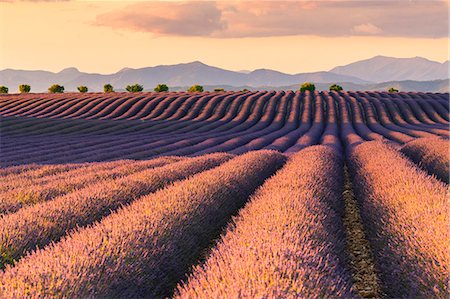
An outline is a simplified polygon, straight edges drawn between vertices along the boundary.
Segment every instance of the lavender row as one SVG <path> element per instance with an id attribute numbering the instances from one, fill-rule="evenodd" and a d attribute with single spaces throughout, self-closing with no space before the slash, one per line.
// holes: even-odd
<path id="1" fill-rule="evenodd" d="M 290 157 L 286 165 L 260 188 L 230 225 L 205 262 L 195 268 L 193 273 L 185 283 L 179 285 L 176 298 L 349 298 L 354 296 L 351 291 L 352 283 L 350 276 L 345 268 L 345 238 L 342 220 L 343 163 L 341 157 L 334 149 L 327 146 L 311 146 Z"/>
<path id="2" fill-rule="evenodd" d="M 8 190 L 0 193 L 0 215 L 18 211 L 22 207 L 31 205 L 52 199 L 69 193 L 96 183 L 100 181 L 104 182 L 109 179 L 114 179 L 126 176 L 130 174 L 152 168 L 166 165 L 180 160 L 180 158 L 174 157 L 165 157 L 160 159 L 145 161 L 120 161 L 100 163 L 66 172 L 59 175 L 46 176 L 37 180 L 30 179 L 14 180 L 14 185 L 2 186 L 8 182 L 0 182 L 0 189 L 5 186 Z"/>
<path id="3" fill-rule="evenodd" d="M 73 228 L 85 226 L 98 220 L 124 205 L 128 204 L 140 197 L 164 187 L 174 182 L 216 166 L 231 158 L 228 154 L 214 154 L 178 162 L 157 168 L 145 170 L 125 177 L 112 180 L 104 180 L 55 199 L 22 209 L 15 213 L 0 218 L 0 268 L 18 259 L 25 253 L 38 247 L 42 247 L 60 238 Z M 157 160 L 153 160 L 155 164 L 168 159 L 161 158 Z"/>
<path id="4" fill-rule="evenodd" d="M 401 152 L 408 156 L 408 157 L 427 171 L 448 184 L 449 182 L 449 155 L 450 149 L 448 140 L 433 138 L 434 139 L 421 138 L 408 143 L 401 148 Z"/>
<path id="5" fill-rule="evenodd" d="M 366 142 L 356 147 L 349 158 L 356 194 L 361 206 L 362 216 L 370 243 L 373 249 L 376 261 L 384 287 L 385 292 L 389 298 L 445 298 L 448 293 L 448 265 L 449 255 L 448 248 L 449 232 L 447 228 L 448 222 L 447 186 L 443 183 L 423 172 L 396 150 L 385 144 L 377 142 Z"/>
<path id="6" fill-rule="evenodd" d="M 13 267 L 8 267 L 0 277 L 0 293 L 3 298 L 32 297 L 75 297 L 79 298 L 94 297 L 163 297 L 169 295 L 192 263 L 199 258 L 212 239 L 228 221 L 232 214 L 242 207 L 248 197 L 264 180 L 278 169 L 285 161 L 283 156 L 274 152 L 263 151 L 249 153 L 238 157 L 217 168 L 204 172 L 145 197 L 109 216 L 96 225 L 75 232 L 63 240 L 24 258 Z"/>

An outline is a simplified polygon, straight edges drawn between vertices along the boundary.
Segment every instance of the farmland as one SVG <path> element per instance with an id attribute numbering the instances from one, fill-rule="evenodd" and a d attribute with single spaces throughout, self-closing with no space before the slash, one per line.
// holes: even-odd
<path id="1" fill-rule="evenodd" d="M 0 95 L 1 138 L 0 144 L 0 298 L 383 298 L 447 298 L 449 281 L 448 181 L 449 167 L 449 93 L 436 93 L 324 91 L 241 91 L 237 92 L 174 92 L 26 94 Z"/>

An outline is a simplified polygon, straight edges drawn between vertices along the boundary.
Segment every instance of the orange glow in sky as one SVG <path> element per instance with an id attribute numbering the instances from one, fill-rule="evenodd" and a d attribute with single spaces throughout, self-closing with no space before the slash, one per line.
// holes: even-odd
<path id="1" fill-rule="evenodd" d="M 268 68 L 290 73 L 319 71 L 379 55 L 402 57 L 420 56 L 442 62 L 448 59 L 449 38 L 441 33 L 433 37 L 433 32 L 425 32 L 420 36 L 408 36 L 408 31 L 392 34 L 384 23 L 376 23 L 378 18 L 356 20 L 337 29 L 344 33 L 327 35 L 327 28 L 339 27 L 328 16 L 332 6 L 319 7 L 312 1 L 300 1 L 293 9 L 292 4 L 257 4 L 263 2 L 220 2 L 218 8 L 208 4 L 189 15 L 185 6 L 180 7 L 165 6 L 167 2 L 147 2 L 137 16 L 133 17 L 134 10 L 139 11 L 139 5 L 128 2 L 105 2 L 69 1 L 65 2 L 0 2 L 0 69 L 10 68 L 19 69 L 59 71 L 66 67 L 76 67 L 85 72 L 112 73 L 126 66 L 134 68 L 164 64 L 173 64 L 198 60 L 211 65 L 233 70 L 251 70 L 259 68 Z M 154 13 L 146 16 L 145 9 L 149 10 L 161 9 L 163 19 Z M 314 14 L 316 9 L 323 9 L 316 12 L 324 18 L 318 21 Z M 407 16 L 413 19 L 413 9 Z M 313 28 L 311 32 L 304 31 L 309 27 Z M 442 20 L 443 25 L 448 24 L 448 20 Z M 362 13 L 366 8 L 361 4 Z M 305 22 L 297 25 L 297 20 Z"/>

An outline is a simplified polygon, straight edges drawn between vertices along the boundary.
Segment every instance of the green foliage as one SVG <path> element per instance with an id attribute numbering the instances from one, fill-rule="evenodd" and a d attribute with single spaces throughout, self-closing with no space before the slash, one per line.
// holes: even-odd
<path id="1" fill-rule="evenodd" d="M 194 85 L 190 87 L 187 91 L 190 92 L 202 92 L 204 91 L 203 86 L 199 85 Z"/>
<path id="2" fill-rule="evenodd" d="M 315 91 L 315 85 L 309 82 L 306 82 L 301 85 L 300 91 L 303 92 L 308 90 L 312 92 L 313 91 Z"/>
<path id="3" fill-rule="evenodd" d="M 223 92 L 226 91 L 222 88 L 216 88 L 215 87 L 214 92 Z"/>
<path id="4" fill-rule="evenodd" d="M 247 89 L 243 89 L 242 92 L 249 92 L 249 90 Z"/>
<path id="5" fill-rule="evenodd" d="M 19 84 L 19 89 L 20 93 L 29 93 L 31 89 L 30 85 L 25 84 L 21 84 L 20 86 Z"/>
<path id="6" fill-rule="evenodd" d="M 330 86 L 329 89 L 331 91 L 341 91 L 343 90 L 342 86 L 335 84 L 334 84 Z"/>
<path id="7" fill-rule="evenodd" d="M 55 84 L 48 88 L 48 90 L 50 93 L 63 93 L 64 91 L 64 86 L 58 85 L 59 84 Z"/>
<path id="8" fill-rule="evenodd" d="M 158 84 L 154 89 L 155 92 L 165 92 L 169 91 L 169 89 L 167 85 L 165 84 Z"/>
<path id="9" fill-rule="evenodd" d="M 392 87 L 388 89 L 388 92 L 391 93 L 399 92 L 399 90 Z"/>
<path id="10" fill-rule="evenodd" d="M 142 92 L 144 88 L 142 87 L 144 86 L 137 84 L 133 84 L 135 85 L 127 85 L 126 90 L 129 92 Z"/>
<path id="11" fill-rule="evenodd" d="M 104 87 L 104 92 L 108 93 L 109 92 L 114 92 L 114 89 L 112 85 L 110 84 L 105 84 Z"/>
<path id="12" fill-rule="evenodd" d="M 4 245 L 0 245 L 0 269 L 4 269 L 8 264 L 13 264 L 14 260 L 15 260 L 14 255 L 15 257 L 14 250 L 10 248 L 12 247 L 9 245 L 10 246 Z"/>
<path id="13" fill-rule="evenodd" d="M 4 86 L 0 86 L 0 94 L 7 94 L 9 90 L 8 87 Z"/>
<path id="14" fill-rule="evenodd" d="M 88 87 L 86 86 L 81 86 L 77 87 L 77 88 L 79 92 L 84 93 L 88 92 Z"/>

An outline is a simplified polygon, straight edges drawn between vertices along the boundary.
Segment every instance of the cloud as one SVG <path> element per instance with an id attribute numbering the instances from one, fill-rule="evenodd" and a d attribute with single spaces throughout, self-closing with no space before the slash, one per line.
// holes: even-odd
<path id="1" fill-rule="evenodd" d="M 375 35 L 381 33 L 382 31 L 380 28 L 370 23 L 366 23 L 364 24 L 360 24 L 353 27 L 353 31 L 358 34 L 361 34 L 366 35 L 364 34 Z"/>
<path id="2" fill-rule="evenodd" d="M 305 35 L 326 36 L 351 36 L 356 35 L 404 37 L 437 38 L 448 36 L 448 1 L 438 1 L 370 0 L 348 1 L 337 0 L 321 1 L 202 1 L 164 2 L 160 1 L 140 2 L 97 16 L 95 24 L 120 29 L 147 32 L 158 35 L 193 36 L 205 36 L 219 38 L 236 38 Z"/>
<path id="3" fill-rule="evenodd" d="M 25 2 L 38 2 L 36 3 L 45 2 L 70 2 L 74 0 L 0 0 L 0 4 L 2 2 L 10 3 Z"/>
<path id="4" fill-rule="evenodd" d="M 138 3 L 128 6 L 124 9 L 111 12 L 97 16 L 95 24 L 117 28 L 138 31 L 150 32 L 156 34 L 172 35 L 191 36 L 208 36 L 213 34 L 226 28 L 226 24 L 221 17 L 222 13 L 217 7 L 214 2 L 192 2 L 186 1 L 184 2 L 146 2 Z"/>

